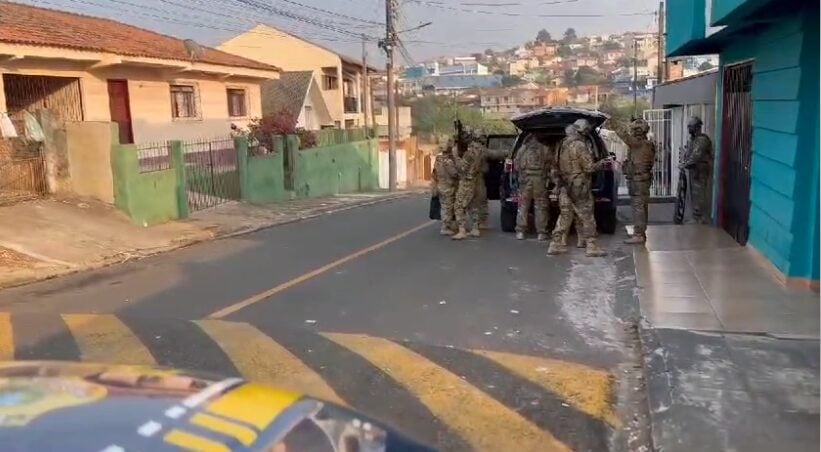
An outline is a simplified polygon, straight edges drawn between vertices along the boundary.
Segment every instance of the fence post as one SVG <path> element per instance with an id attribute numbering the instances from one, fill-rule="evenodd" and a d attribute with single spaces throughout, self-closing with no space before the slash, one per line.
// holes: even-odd
<path id="1" fill-rule="evenodd" d="M 286 174 L 286 188 L 291 190 L 295 189 L 295 181 L 297 180 L 296 155 L 300 147 L 299 137 L 295 135 L 287 135 L 285 138 L 285 153 L 284 157 L 288 162 L 290 170 L 290 174 Z"/>
<path id="2" fill-rule="evenodd" d="M 182 219 L 189 217 L 187 194 L 187 183 L 185 173 L 185 164 L 183 146 L 182 142 L 178 140 L 172 140 L 168 144 L 172 162 L 175 171 L 177 191 L 177 207 L 179 218 Z"/>
<path id="3" fill-rule="evenodd" d="M 240 189 L 240 200 L 247 200 L 249 195 L 248 179 L 248 166 L 249 162 L 248 151 L 248 139 L 245 137 L 234 137 L 234 147 L 237 154 L 237 165 Z"/>

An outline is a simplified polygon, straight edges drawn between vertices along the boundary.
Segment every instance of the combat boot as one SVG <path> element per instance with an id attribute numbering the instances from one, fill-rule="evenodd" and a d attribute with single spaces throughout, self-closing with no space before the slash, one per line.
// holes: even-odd
<path id="1" fill-rule="evenodd" d="M 595 239 L 591 238 L 586 240 L 586 248 L 585 255 L 588 257 L 603 257 L 608 255 L 607 251 L 599 247 Z"/>
<path id="2" fill-rule="evenodd" d="M 455 234 L 455 230 L 454 232 L 450 227 L 446 226 L 442 226 L 442 228 L 440 230 L 440 235 L 445 236 L 451 236 Z"/>
<path id="3" fill-rule="evenodd" d="M 541 233 L 540 232 L 537 236 L 537 241 L 544 242 L 542 241 L 547 241 L 548 237 L 547 234 Z"/>
<path id="4" fill-rule="evenodd" d="M 478 226 L 480 230 L 487 230 L 488 228 L 488 222 L 486 219 L 479 222 L 479 226 Z"/>
<path id="5" fill-rule="evenodd" d="M 469 233 L 471 237 L 480 237 L 481 235 L 480 229 L 478 224 L 475 224 L 473 228 Z"/>
<path id="6" fill-rule="evenodd" d="M 451 237 L 454 240 L 463 240 L 467 237 L 467 233 L 465 229 L 465 228 L 460 226 L 457 233 Z"/>
<path id="7" fill-rule="evenodd" d="M 557 240 L 552 240 L 547 252 L 548 255 L 556 255 L 566 253 L 567 251 L 566 245 Z"/>
<path id="8" fill-rule="evenodd" d="M 525 238 L 525 234 L 522 232 L 516 232 L 516 239 L 519 240 L 524 240 Z"/>
<path id="9" fill-rule="evenodd" d="M 623 243 L 628 244 L 644 244 L 646 241 L 646 236 L 643 234 L 634 234 L 629 238 L 624 240 Z"/>

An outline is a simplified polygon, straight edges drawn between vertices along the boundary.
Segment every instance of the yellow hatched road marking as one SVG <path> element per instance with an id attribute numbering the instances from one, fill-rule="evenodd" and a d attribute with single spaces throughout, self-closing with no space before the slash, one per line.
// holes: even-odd
<path id="1" fill-rule="evenodd" d="M 63 314 L 62 318 L 75 340 L 81 352 L 82 360 L 89 361 L 123 364 L 136 364 L 152 365 L 157 363 L 150 352 L 122 321 L 112 315 L 72 314 Z"/>
<path id="2" fill-rule="evenodd" d="M 193 434 L 178 429 L 174 429 L 167 433 L 164 437 L 165 442 L 169 443 L 182 449 L 190 451 L 203 452 L 231 452 L 228 447 L 216 441 Z"/>
<path id="3" fill-rule="evenodd" d="M 231 391 L 207 405 L 207 412 L 250 424 L 260 430 L 264 429 L 282 412 L 302 397 L 298 394 L 286 391 L 282 391 L 255 384 L 245 384 Z M 248 409 L 251 405 L 255 409 Z"/>
<path id="4" fill-rule="evenodd" d="M 517 375 L 539 385 L 547 390 L 559 396 L 565 401 L 584 413 L 609 423 L 615 427 L 621 423 L 612 408 L 613 390 L 613 379 L 611 374 L 606 371 L 589 367 L 581 364 L 532 356 L 480 350 L 475 350 L 474 353 L 486 357 Z"/>
<path id="5" fill-rule="evenodd" d="M 9 360 L 14 360 L 14 343 L 11 319 L 11 315 L 7 313 L 0 313 L 0 361 Z"/>
<path id="6" fill-rule="evenodd" d="M 255 432 L 250 428 L 230 421 L 203 413 L 198 413 L 191 418 L 190 423 L 218 433 L 233 437 L 246 446 L 250 446 L 256 440 L 257 436 Z"/>
<path id="7" fill-rule="evenodd" d="M 389 340 L 362 335 L 335 333 L 322 333 L 325 337 L 360 355 L 397 381 L 415 395 L 438 418 L 477 450 L 490 450 L 494 451 L 509 450 L 511 444 L 515 444 L 518 451 L 570 451 L 569 447 L 562 443 L 553 436 L 454 374 L 424 357 Z"/>
<path id="8" fill-rule="evenodd" d="M 295 355 L 252 325 L 215 320 L 204 320 L 196 322 L 226 353 L 243 376 L 249 380 L 299 392 L 344 405 L 345 403 L 327 383 L 324 379 L 305 364 Z"/>

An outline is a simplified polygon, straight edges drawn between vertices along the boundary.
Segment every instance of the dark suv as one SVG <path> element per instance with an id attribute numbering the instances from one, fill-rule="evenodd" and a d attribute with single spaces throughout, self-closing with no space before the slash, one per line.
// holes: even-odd
<path id="1" fill-rule="evenodd" d="M 512 163 L 525 138 L 532 134 L 536 134 L 540 142 L 555 149 L 565 135 L 564 128 L 579 119 L 586 119 L 592 127 L 590 138 L 596 161 L 606 158 L 610 155 L 597 129 L 609 118 L 606 114 L 586 109 L 566 107 L 548 107 L 512 117 L 511 121 L 521 132 L 517 135 L 491 135 L 487 137 L 487 147 L 496 147 L 512 144 L 510 156 L 505 163 L 497 162 L 491 165 L 486 177 L 489 198 L 501 200 L 501 227 L 504 232 L 514 232 L 518 205 L 518 179 L 516 170 Z M 595 218 L 599 232 L 611 234 L 617 229 L 616 208 L 618 197 L 616 178 L 612 167 L 598 171 L 593 174 L 593 192 L 595 203 Z M 558 217 L 558 200 L 551 195 L 551 223 Z M 498 199 L 491 187 L 499 186 Z"/>

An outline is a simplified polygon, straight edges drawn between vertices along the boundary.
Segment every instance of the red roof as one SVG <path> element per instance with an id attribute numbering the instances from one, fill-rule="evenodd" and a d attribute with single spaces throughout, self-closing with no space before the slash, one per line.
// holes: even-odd
<path id="1" fill-rule="evenodd" d="M 124 56 L 143 57 L 183 61 L 191 61 L 188 53 L 182 40 L 111 20 L 62 11 L 0 1 L 0 42 L 14 44 L 67 48 L 78 50 L 106 52 Z M 279 70 L 276 67 L 207 47 L 201 45 L 203 53 L 196 61 L 209 64 L 265 70 Z"/>

